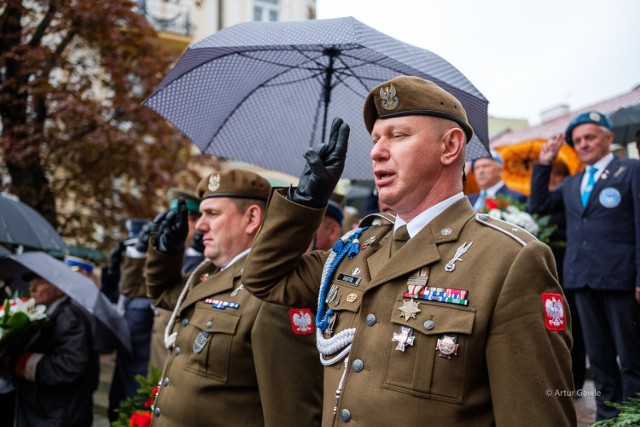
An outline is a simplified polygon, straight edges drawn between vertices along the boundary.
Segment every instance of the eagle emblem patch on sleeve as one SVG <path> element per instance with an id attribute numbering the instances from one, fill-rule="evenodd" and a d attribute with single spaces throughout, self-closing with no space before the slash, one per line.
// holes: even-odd
<path id="1" fill-rule="evenodd" d="M 312 312 L 309 308 L 297 308 L 289 310 L 289 312 L 292 329 L 295 334 L 302 335 L 306 335 L 314 333 L 314 324 Z"/>
<path id="2" fill-rule="evenodd" d="M 555 331 L 565 330 L 566 328 L 565 313 L 563 300 L 561 294 L 549 293 L 542 293 L 541 295 L 544 307 L 545 325 L 548 330 Z"/>

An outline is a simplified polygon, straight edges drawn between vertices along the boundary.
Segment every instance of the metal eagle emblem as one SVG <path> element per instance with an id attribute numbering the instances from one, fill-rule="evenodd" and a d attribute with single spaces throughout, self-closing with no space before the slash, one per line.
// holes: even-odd
<path id="1" fill-rule="evenodd" d="M 396 90 L 392 83 L 389 87 L 384 87 L 380 89 L 381 104 L 384 109 L 388 110 L 394 110 L 399 104 L 399 100 L 396 94 Z"/>
<path id="2" fill-rule="evenodd" d="M 220 186 L 220 176 L 219 174 L 215 174 L 210 176 L 208 184 L 208 190 L 211 191 L 216 191 Z"/>

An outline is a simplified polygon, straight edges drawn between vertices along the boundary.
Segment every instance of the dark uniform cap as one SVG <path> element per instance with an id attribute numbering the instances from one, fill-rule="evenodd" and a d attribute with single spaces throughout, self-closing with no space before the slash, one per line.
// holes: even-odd
<path id="1" fill-rule="evenodd" d="M 602 126 L 612 131 L 612 125 L 610 119 L 605 115 L 596 111 L 590 111 L 581 114 L 573 118 L 569 124 L 565 132 L 565 137 L 566 141 L 569 145 L 573 147 L 572 132 L 574 128 L 580 125 L 590 123 Z"/>
<path id="2" fill-rule="evenodd" d="M 370 134 L 377 118 L 388 118 L 412 115 L 425 115 L 439 117 L 455 121 L 462 127 L 467 139 L 467 143 L 472 139 L 473 131 L 468 121 L 466 113 L 461 103 L 452 95 L 431 81 L 412 76 L 400 76 L 374 87 L 368 95 L 364 104 L 363 114 L 366 127 Z"/>
<path id="3" fill-rule="evenodd" d="M 253 172 L 236 169 L 237 170 L 218 171 L 211 174 L 202 179 L 197 187 L 197 194 L 202 200 L 214 197 L 224 197 L 254 199 L 267 201 L 270 193 L 270 184 L 265 178 Z"/>
<path id="4" fill-rule="evenodd" d="M 177 210 L 179 200 L 182 198 L 186 201 L 187 208 L 189 212 L 194 213 L 199 213 L 200 199 L 194 194 L 185 190 L 178 188 L 170 188 L 168 191 L 169 204 L 169 208 L 173 210 Z"/>

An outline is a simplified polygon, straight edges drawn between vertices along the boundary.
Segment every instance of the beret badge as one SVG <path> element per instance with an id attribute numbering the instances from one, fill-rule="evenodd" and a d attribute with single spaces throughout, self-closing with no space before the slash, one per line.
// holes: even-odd
<path id="1" fill-rule="evenodd" d="M 399 104 L 399 100 L 396 94 L 396 90 L 393 84 L 388 87 L 382 87 L 380 90 L 381 103 L 382 107 L 388 110 L 394 110 Z"/>
<path id="2" fill-rule="evenodd" d="M 213 192 L 217 190 L 220 186 L 220 176 L 219 174 L 215 174 L 210 176 L 208 184 L 208 190 Z"/>
<path id="3" fill-rule="evenodd" d="M 601 119 L 600 114 L 594 111 L 593 111 L 589 113 L 589 118 L 593 121 L 597 123 L 600 123 Z"/>

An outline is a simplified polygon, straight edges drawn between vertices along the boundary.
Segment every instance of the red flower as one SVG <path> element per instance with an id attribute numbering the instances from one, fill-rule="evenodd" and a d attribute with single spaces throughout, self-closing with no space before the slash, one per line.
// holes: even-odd
<path id="1" fill-rule="evenodd" d="M 499 207 L 498 204 L 495 199 L 493 199 L 487 198 L 485 201 L 485 205 L 487 209 L 491 210 L 492 209 L 496 209 Z"/>
<path id="2" fill-rule="evenodd" d="M 129 422 L 130 427 L 150 427 L 152 419 L 152 414 L 148 411 L 136 411 L 131 415 L 130 420 L 130 424 Z"/>

